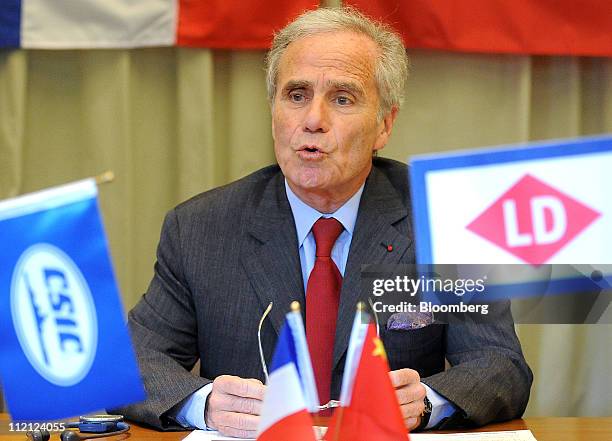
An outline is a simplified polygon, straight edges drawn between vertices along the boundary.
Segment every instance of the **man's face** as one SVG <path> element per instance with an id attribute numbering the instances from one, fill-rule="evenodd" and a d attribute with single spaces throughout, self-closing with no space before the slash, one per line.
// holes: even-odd
<path id="1" fill-rule="evenodd" d="M 273 104 L 273 134 L 276 158 L 292 190 L 304 200 L 321 198 L 331 200 L 330 209 L 338 208 L 333 202 L 343 202 L 353 194 L 365 180 L 371 168 L 373 151 L 383 148 L 387 141 L 396 113 L 395 109 L 378 122 L 379 97 L 374 76 L 374 70 L 378 49 L 375 43 L 363 34 L 344 32 L 322 33 L 297 40 L 289 45 L 280 60 L 276 94 Z"/>

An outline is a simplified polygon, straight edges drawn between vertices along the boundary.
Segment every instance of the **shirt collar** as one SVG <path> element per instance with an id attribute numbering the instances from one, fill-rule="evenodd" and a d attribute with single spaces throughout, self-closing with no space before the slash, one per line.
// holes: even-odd
<path id="1" fill-rule="evenodd" d="M 304 241 L 310 232 L 313 225 L 321 216 L 326 218 L 333 217 L 339 221 L 347 232 L 352 236 L 356 221 L 360 201 L 363 191 L 365 183 L 359 188 L 355 194 L 333 213 L 322 213 L 303 202 L 291 189 L 285 178 L 285 187 L 288 200 L 293 214 L 296 227 L 298 242 L 298 246 L 301 247 Z"/>

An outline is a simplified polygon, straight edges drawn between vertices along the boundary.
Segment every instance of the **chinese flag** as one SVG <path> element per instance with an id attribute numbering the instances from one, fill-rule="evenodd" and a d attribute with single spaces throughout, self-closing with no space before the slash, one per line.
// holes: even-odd
<path id="1" fill-rule="evenodd" d="M 326 441 L 405 441 L 409 439 L 394 389 L 389 377 L 389 369 L 382 341 L 378 338 L 374 325 L 369 324 L 359 363 L 355 377 L 351 399 L 348 407 L 339 407 L 335 411 L 325 437 Z"/>

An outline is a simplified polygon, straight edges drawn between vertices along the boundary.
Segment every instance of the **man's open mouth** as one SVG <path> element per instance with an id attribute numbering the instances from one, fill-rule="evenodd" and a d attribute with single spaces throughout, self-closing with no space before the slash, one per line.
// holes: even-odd
<path id="1" fill-rule="evenodd" d="M 311 161 L 317 161 L 323 159 L 325 156 L 325 152 L 320 149 L 317 146 L 307 145 L 301 147 L 297 152 L 298 156 L 304 160 Z"/>
<path id="2" fill-rule="evenodd" d="M 307 146 L 303 146 L 300 150 L 301 151 L 312 153 L 322 152 L 321 151 L 317 146 L 311 145 L 305 145 Z"/>

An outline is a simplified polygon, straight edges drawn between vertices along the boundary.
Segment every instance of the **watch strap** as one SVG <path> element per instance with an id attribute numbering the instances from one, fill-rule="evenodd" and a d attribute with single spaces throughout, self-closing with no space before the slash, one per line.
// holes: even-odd
<path id="1" fill-rule="evenodd" d="M 429 422 L 431 416 L 432 410 L 432 404 L 426 395 L 424 398 L 424 409 L 420 416 L 421 418 L 419 426 L 415 429 L 415 431 L 419 431 L 424 430 L 427 426 Z"/>

